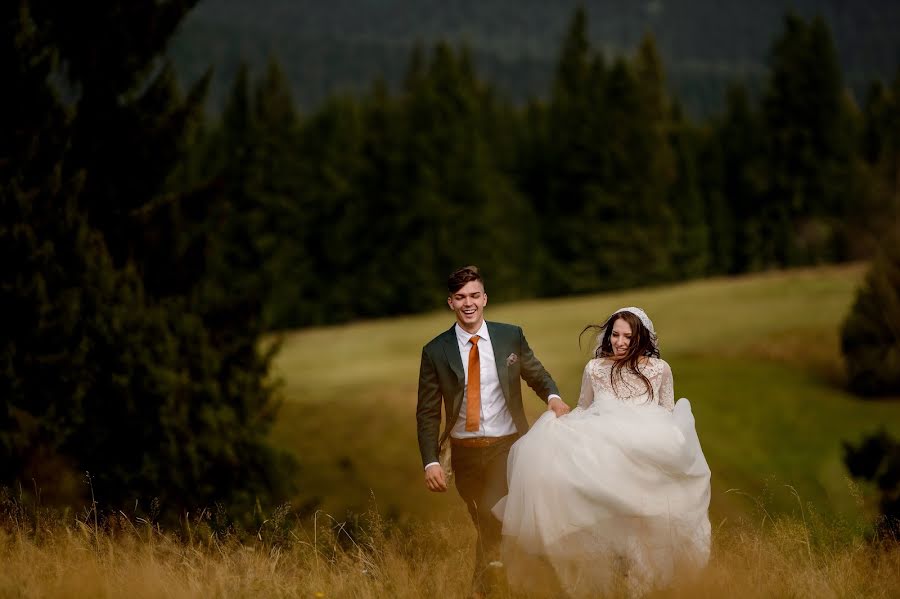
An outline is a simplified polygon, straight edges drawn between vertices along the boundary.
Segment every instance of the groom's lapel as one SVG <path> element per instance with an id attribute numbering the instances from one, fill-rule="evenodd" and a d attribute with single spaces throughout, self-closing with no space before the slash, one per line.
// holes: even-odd
<path id="1" fill-rule="evenodd" d="M 509 344 L 498 327 L 493 326 L 493 323 L 487 322 L 488 331 L 491 339 L 498 377 L 504 396 L 508 402 L 510 397 L 508 367 L 507 360 L 510 354 L 505 350 L 509 350 Z"/>
<path id="2" fill-rule="evenodd" d="M 443 336 L 443 348 L 449 365 L 451 369 L 457 376 L 460 387 L 465 384 L 465 376 L 455 331 L 455 324 Z"/>

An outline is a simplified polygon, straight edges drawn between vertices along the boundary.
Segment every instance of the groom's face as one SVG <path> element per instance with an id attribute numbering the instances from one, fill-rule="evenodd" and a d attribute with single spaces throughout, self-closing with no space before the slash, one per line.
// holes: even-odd
<path id="1" fill-rule="evenodd" d="M 448 304 L 455 314 L 458 323 L 466 331 L 473 333 L 480 327 L 483 317 L 483 311 L 488 299 L 481 281 L 471 281 L 449 296 Z"/>

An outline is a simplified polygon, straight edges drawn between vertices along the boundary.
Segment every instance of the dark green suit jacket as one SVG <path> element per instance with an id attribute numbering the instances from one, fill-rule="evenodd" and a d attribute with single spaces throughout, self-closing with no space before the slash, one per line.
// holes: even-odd
<path id="1" fill-rule="evenodd" d="M 417 417 L 418 439 L 423 465 L 437 461 L 442 443 L 446 441 L 459 415 L 465 389 L 465 376 L 454 326 L 425 345 L 422 351 L 418 392 Z M 549 395 L 558 393 L 557 385 L 531 350 L 520 327 L 508 324 L 487 322 L 500 384 L 508 407 L 519 434 L 524 434 L 528 429 L 528 423 L 524 413 L 520 380 L 524 380 L 545 403 Z M 446 426 L 440 435 L 441 410 L 443 404 Z"/>

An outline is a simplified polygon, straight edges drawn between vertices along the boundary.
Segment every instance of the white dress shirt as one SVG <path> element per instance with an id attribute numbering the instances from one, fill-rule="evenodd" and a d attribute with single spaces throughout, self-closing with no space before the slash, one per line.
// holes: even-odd
<path id="1" fill-rule="evenodd" d="M 471 338 L 475 335 L 479 336 L 478 347 L 480 364 L 481 404 L 479 427 L 477 431 L 466 431 L 467 398 L 465 392 L 457 420 L 451 432 L 451 437 L 459 439 L 477 437 L 499 437 L 516 433 L 517 429 L 507 405 L 499 379 L 493 349 L 486 322 L 482 320 L 481 326 L 476 333 L 467 333 L 458 323 L 454 327 L 464 370 L 466 385 L 469 379 L 469 355 L 472 348 Z"/>

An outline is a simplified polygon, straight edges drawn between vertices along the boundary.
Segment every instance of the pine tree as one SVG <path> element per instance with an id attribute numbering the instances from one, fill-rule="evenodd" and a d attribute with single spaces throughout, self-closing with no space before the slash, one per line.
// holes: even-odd
<path id="1" fill-rule="evenodd" d="M 672 117 L 672 129 L 670 135 L 670 144 L 673 149 L 677 175 L 670 189 L 670 201 L 677 223 L 673 262 L 675 269 L 671 275 L 681 278 L 695 278 L 708 274 L 711 258 L 709 248 L 711 234 L 706 207 L 704 203 L 701 189 L 699 168 L 697 160 L 702 142 L 700 131 L 692 127 L 681 115 L 679 110 L 674 110 Z"/>
<path id="2" fill-rule="evenodd" d="M 546 191 L 534 199 L 541 221 L 555 236 L 556 242 L 548 246 L 544 291 L 552 295 L 593 287 L 595 283 L 592 268 L 584 268 L 579 262 L 585 250 L 584 244 L 592 242 L 593 236 L 585 237 L 580 216 L 587 207 L 586 191 L 595 175 L 597 164 L 593 163 L 590 147 L 593 128 L 589 120 L 597 107 L 591 105 L 591 52 L 587 30 L 587 17 L 583 7 L 579 7 L 573 17 L 563 41 L 560 57 L 556 69 L 547 118 L 545 146 L 536 150 L 546 153 Z"/>
<path id="3" fill-rule="evenodd" d="M 767 241 L 766 262 L 782 265 L 806 263 L 846 258 L 846 237 L 840 223 L 850 212 L 853 195 L 859 191 L 852 116 L 846 98 L 834 44 L 826 24 L 819 16 L 808 23 L 790 13 L 786 18 L 784 33 L 773 43 L 771 73 L 763 104 L 764 119 L 769 141 L 767 152 L 771 182 L 766 200 L 763 237 Z"/>
<path id="4" fill-rule="evenodd" d="M 619 226 L 622 213 L 620 201 L 610 189 L 610 184 L 620 173 L 614 173 L 616 151 L 610 130 L 618 125 L 611 115 L 616 107 L 608 106 L 607 90 L 610 73 L 604 57 L 592 50 L 588 41 L 586 13 L 580 7 L 575 13 L 565 38 L 557 67 L 554 86 L 543 127 L 542 137 L 533 140 L 538 144 L 531 153 L 537 156 L 544 154 L 540 167 L 546 183 L 531 192 L 542 223 L 555 235 L 554 242 L 546 247 L 543 292 L 551 295 L 595 290 L 610 286 L 617 278 L 616 267 L 600 257 L 609 246 L 609 233 Z"/>
<path id="5" fill-rule="evenodd" d="M 440 273 L 433 282 L 433 288 L 440 289 L 447 273 L 462 264 L 476 263 L 486 272 L 495 297 L 516 297 L 531 285 L 522 275 L 534 258 L 532 244 L 527 242 L 533 232 L 534 217 L 530 205 L 503 170 L 505 155 L 501 139 L 490 139 L 491 128 L 498 127 L 497 123 L 487 123 L 493 108 L 493 92 L 478 79 L 472 67 L 468 49 L 464 47 L 456 51 L 444 44 L 438 44 L 419 87 L 409 93 L 404 100 L 404 110 L 410 121 L 408 161 L 418 163 L 413 169 L 416 174 L 409 191 L 414 205 L 413 212 L 422 216 L 424 227 L 423 237 L 429 241 L 435 272 Z"/>
<path id="6" fill-rule="evenodd" d="M 687 186 L 683 189 L 689 194 L 681 197 L 680 205 L 685 211 L 679 216 L 671 203 L 671 190 L 678 180 L 679 172 L 676 153 L 672 146 L 674 129 L 672 109 L 666 88 L 664 68 L 653 37 L 648 34 L 642 41 L 633 62 L 640 108 L 633 137 L 632 163 L 643 168 L 642 178 L 635 178 L 636 187 L 640 190 L 634 201 L 636 207 L 634 224 L 637 230 L 645 229 L 644 240 L 638 243 L 642 248 L 647 281 L 670 280 L 678 276 L 674 260 L 680 249 L 688 250 L 682 257 L 686 257 L 696 250 L 701 254 L 692 258 L 704 261 L 702 249 L 679 243 L 679 234 L 684 234 L 683 239 L 699 238 L 693 242 L 702 244 L 703 232 L 697 235 L 691 230 L 697 223 L 697 200 Z M 684 174 L 688 176 L 689 163 L 683 162 Z M 689 230 L 680 230 L 682 224 L 687 225 Z"/>
<path id="7" fill-rule="evenodd" d="M 857 218 L 852 220 L 856 225 L 855 230 L 860 233 L 857 243 L 864 245 L 855 252 L 864 255 L 871 253 L 871 247 L 886 233 L 900 228 L 900 66 L 891 84 L 887 85 L 879 81 L 873 82 L 866 97 L 862 118 L 861 152 L 868 167 L 873 189 L 868 198 L 870 202 L 859 207 Z"/>
<path id="8" fill-rule="evenodd" d="M 731 274 L 759 270 L 767 264 L 764 247 L 767 241 L 763 236 L 765 228 L 765 194 L 769 183 L 765 160 L 766 139 L 760 115 L 751 106 L 746 90 L 740 86 L 734 86 L 729 89 L 726 100 L 726 114 L 714 126 L 712 155 L 718 157 L 721 171 L 716 175 L 719 184 L 712 193 L 721 193 L 721 204 L 712 204 L 711 212 L 718 215 L 713 228 L 713 255 L 719 262 L 721 271 Z"/>
<path id="9" fill-rule="evenodd" d="M 11 109 L 0 117 L 0 166 L 4 173 L 0 194 L 5 218 L 0 237 L 10 271 L 1 290 L 5 300 L 22 308 L 0 351 L 6 375 L 4 414 L 0 414 L 0 445 L 4 450 L 3 484 L 33 478 L 45 498 L 78 503 L 80 498 L 61 494 L 87 489 L 76 482 L 89 470 L 99 502 L 110 507 L 131 506 L 158 498 L 169 514 L 222 500 L 243 514 L 282 485 L 273 453 L 264 442 L 273 415 L 267 356 L 257 353 L 259 306 L 214 301 L 223 282 L 210 259 L 222 246 L 213 215 L 220 203 L 213 189 L 178 190 L 174 165 L 179 162 L 202 104 L 206 80 L 200 81 L 185 98 L 179 94 L 172 70 L 160 56 L 165 43 L 192 3 L 147 2 L 104 2 L 78 7 L 65 2 L 20 2 L 3 9 L 4 43 L 0 60 L 17 93 Z M 65 89 L 65 104 L 56 88 Z"/>
<path id="10" fill-rule="evenodd" d="M 863 283 L 857 293 L 856 299 L 843 325 L 841 333 L 841 346 L 846 366 L 850 388 L 860 394 L 870 396 L 886 395 L 900 397 L 900 230 L 895 230 L 883 239 L 880 248 Z"/>
<path id="11" fill-rule="evenodd" d="M 267 329 L 285 328 L 309 322 L 305 314 L 313 311 L 317 285 L 312 275 L 314 258 L 307 247 L 307 235 L 310 228 L 310 212 L 300 165 L 301 124 L 287 77 L 278 61 L 272 56 L 263 76 L 254 89 L 252 111 L 255 142 L 252 149 L 256 201 L 254 210 L 257 215 L 252 221 L 259 262 L 265 267 L 264 286 L 269 289 L 264 321 Z"/>
<path id="12" fill-rule="evenodd" d="M 355 278 L 359 262 L 365 259 L 366 249 L 355 242 L 368 223 L 368 215 L 357 183 L 363 166 L 362 145 L 364 137 L 364 122 L 358 101 L 345 97 L 336 96 L 329 99 L 321 109 L 305 120 L 301 129 L 299 175 L 304 183 L 303 202 L 307 212 L 305 237 L 307 250 L 312 259 L 311 280 L 317 282 L 315 301 L 304 319 L 295 324 L 318 324 L 345 321 L 357 316 L 357 290 Z"/>
<path id="13" fill-rule="evenodd" d="M 355 278 L 360 314 L 368 315 L 397 314 L 426 310 L 435 306 L 435 294 L 439 289 L 434 261 L 437 257 L 431 250 L 427 234 L 430 218 L 427 201 L 421 201 L 416 181 L 420 175 L 417 159 L 408 146 L 412 132 L 407 128 L 401 99 L 390 95 L 384 82 L 379 80 L 362 103 L 363 137 L 360 150 L 362 162 L 356 186 L 364 202 L 367 226 L 363 227 L 355 243 L 368 254 L 359 264 L 358 274 Z M 420 84 L 424 86 L 426 65 L 422 65 L 423 72 Z"/>

